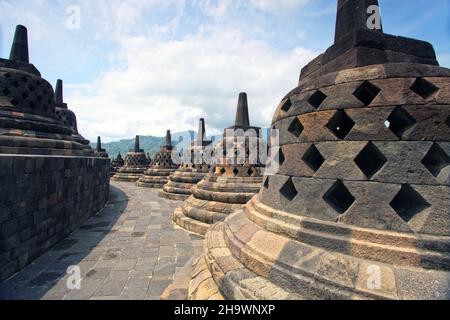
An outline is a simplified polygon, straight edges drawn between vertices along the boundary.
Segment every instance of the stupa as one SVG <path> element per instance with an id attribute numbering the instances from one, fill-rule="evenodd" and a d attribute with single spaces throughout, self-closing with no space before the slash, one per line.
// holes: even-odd
<path id="1" fill-rule="evenodd" d="M 120 151 L 118 155 L 116 158 L 111 160 L 111 168 L 110 173 L 111 177 L 114 176 L 121 167 L 124 166 L 125 162 L 122 157 Z"/>
<path id="2" fill-rule="evenodd" d="M 211 145 L 211 141 L 207 139 L 204 119 L 202 118 L 199 122 L 199 127 L 197 137 L 192 143 L 190 148 L 186 151 L 190 160 L 181 164 L 180 168 L 171 175 L 168 182 L 164 185 L 163 190 L 160 190 L 159 195 L 166 198 L 174 200 L 186 200 L 191 194 L 191 188 L 203 179 L 210 170 L 210 165 L 203 161 L 203 152 L 207 146 Z"/>
<path id="3" fill-rule="evenodd" d="M 175 210 L 173 219 L 178 225 L 191 232 L 204 235 L 211 225 L 224 219 L 247 203 L 259 190 L 262 184 L 262 170 L 259 155 L 253 164 L 249 159 L 250 149 L 249 139 L 245 137 L 245 133 L 254 132 L 259 140 L 260 128 L 250 126 L 247 97 L 246 93 L 241 93 L 239 97 L 235 125 L 225 130 L 224 139 L 218 143 L 219 149 L 223 149 L 223 157 L 221 154 L 217 165 L 213 167 L 206 177 L 191 189 L 192 194 L 180 207 Z M 245 151 L 245 155 L 237 155 L 241 150 Z M 243 158 L 244 162 L 238 161 L 238 156 Z M 231 154 L 233 159 L 227 158 L 227 154 Z M 232 136 L 228 135 L 230 130 L 234 132 Z"/>
<path id="4" fill-rule="evenodd" d="M 125 158 L 125 165 L 118 169 L 116 174 L 110 179 L 117 181 L 136 182 L 144 172 L 148 166 L 148 160 L 144 151 L 140 147 L 139 136 L 136 136 L 134 148 L 129 151 Z"/>
<path id="5" fill-rule="evenodd" d="M 154 188 L 161 188 L 168 182 L 169 176 L 175 172 L 178 167 L 172 160 L 172 153 L 173 149 L 170 130 L 168 130 L 166 134 L 165 143 L 155 155 L 151 166 L 145 172 L 140 178 L 137 182 L 137 185 L 141 187 Z"/>
<path id="6" fill-rule="evenodd" d="M 196 299 L 220 298 L 233 299 L 450 299 L 450 265 L 450 176 L 450 69 L 439 67 L 432 45 L 426 42 L 385 34 L 382 30 L 367 29 L 376 17 L 367 14 L 369 6 L 379 4 L 374 0 L 338 0 L 335 43 L 302 70 L 298 87 L 283 98 L 273 118 L 273 129 L 280 130 L 281 157 L 279 174 L 266 177 L 263 188 L 244 209 L 238 211 L 223 223 L 218 224 L 206 235 L 205 254 L 196 265 L 190 288 L 190 297 Z"/>
<path id="7" fill-rule="evenodd" d="M 97 157 L 105 158 L 109 158 L 109 156 L 105 149 L 103 148 L 102 147 L 101 138 L 100 135 L 97 139 L 97 144 L 96 148 L 94 152 Z"/>
<path id="8" fill-rule="evenodd" d="M 59 79 L 57 82 L 55 90 L 55 113 L 58 119 L 62 121 L 64 124 L 72 129 L 72 135 L 73 139 L 83 145 L 86 149 L 90 149 L 89 140 L 86 139 L 79 134 L 77 124 L 77 120 L 76 116 L 74 112 L 68 109 L 68 105 L 64 102 L 63 95 L 63 81 Z"/>
<path id="9" fill-rule="evenodd" d="M 58 91 L 60 95 L 55 104 L 55 96 L 52 86 L 41 75 L 37 68 L 29 62 L 28 41 L 28 30 L 22 25 L 17 26 L 9 59 L 0 59 L 0 231 L 0 282 L 24 267 L 68 235 L 90 217 L 105 206 L 109 195 L 109 160 L 96 157 L 85 140 L 74 134 L 74 123 L 75 115 L 67 110 L 58 114 L 62 99 L 62 89 Z M 67 115 L 67 119 L 58 118 L 63 112 Z"/>

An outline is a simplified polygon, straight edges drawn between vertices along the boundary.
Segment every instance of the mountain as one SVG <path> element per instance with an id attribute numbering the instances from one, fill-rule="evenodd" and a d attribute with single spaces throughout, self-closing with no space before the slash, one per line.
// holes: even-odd
<path id="1" fill-rule="evenodd" d="M 115 142 L 106 143 L 102 143 L 102 147 L 107 151 L 111 159 L 116 158 L 119 152 L 120 152 L 124 158 L 130 149 L 134 148 L 134 138 L 126 139 Z M 161 145 L 165 142 L 165 137 L 144 136 L 140 136 L 140 148 L 149 153 L 152 158 L 159 149 Z M 196 138 L 197 133 L 193 131 L 184 131 L 186 132 L 172 133 L 172 142 L 179 152 L 182 153 L 185 147 L 189 146 L 192 140 Z M 262 138 L 268 141 L 270 136 L 270 128 L 266 128 L 262 130 Z M 222 135 L 217 135 L 209 137 L 214 142 L 222 139 Z M 96 143 L 91 143 L 91 147 L 95 149 L 96 147 Z"/>
<path id="2" fill-rule="evenodd" d="M 102 143 L 102 148 L 105 148 L 111 159 L 115 158 L 120 152 L 124 158 L 129 151 L 129 150 L 134 148 L 134 138 L 129 139 L 125 139 L 115 142 L 106 143 Z M 151 157 L 159 150 L 161 146 L 165 141 L 165 137 L 144 136 L 140 136 L 140 148 L 149 153 Z M 172 136 L 173 145 L 176 145 L 178 150 L 182 151 L 186 144 L 191 139 L 195 138 L 196 134 L 194 131 L 185 131 L 187 132 L 173 133 Z M 96 143 L 91 143 L 91 146 L 94 150 L 96 147 Z"/>

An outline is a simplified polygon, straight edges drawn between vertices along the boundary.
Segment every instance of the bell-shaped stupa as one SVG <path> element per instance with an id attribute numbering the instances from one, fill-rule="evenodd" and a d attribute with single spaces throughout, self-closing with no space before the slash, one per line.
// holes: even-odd
<path id="1" fill-rule="evenodd" d="M 118 169 L 116 174 L 111 179 L 115 181 L 119 181 L 136 182 L 147 168 L 148 166 L 148 160 L 144 151 L 145 150 L 140 149 L 139 136 L 136 136 L 134 148 L 127 153 L 125 160 L 125 165 Z"/>
<path id="2" fill-rule="evenodd" d="M 168 182 L 169 176 L 175 172 L 178 167 L 172 160 L 172 153 L 173 149 L 170 130 L 168 130 L 166 134 L 165 143 L 155 155 L 151 166 L 143 174 L 137 182 L 137 185 L 141 187 L 154 188 L 161 188 Z"/>
<path id="3" fill-rule="evenodd" d="M 109 156 L 107 152 L 104 148 L 102 148 L 101 138 L 100 135 L 97 139 L 97 143 L 96 148 L 94 151 L 95 156 L 103 158 L 109 158 Z"/>
<path id="4" fill-rule="evenodd" d="M 125 162 L 122 157 L 120 151 L 116 158 L 111 160 L 110 173 L 111 177 L 115 175 L 122 166 L 124 166 Z"/>
<path id="5" fill-rule="evenodd" d="M 183 162 L 178 170 L 171 175 L 167 183 L 159 193 L 160 196 L 174 200 L 186 200 L 191 194 L 191 189 L 206 176 L 210 169 L 210 165 L 204 162 L 203 151 L 211 144 L 211 140 L 207 140 L 204 118 L 199 120 L 199 127 L 197 137 L 192 143 L 190 148 L 186 150 L 189 161 Z"/>
<path id="6" fill-rule="evenodd" d="M 76 134 L 76 116 L 65 106 L 62 111 L 62 89 L 57 91 L 56 101 L 52 86 L 41 75 L 34 65 L 29 63 L 28 42 L 28 30 L 19 24 L 16 28 L 10 59 L 0 59 L 0 182 L 0 281 L 7 279 L 66 237 L 92 216 L 104 208 L 109 196 L 109 160 L 96 157 L 87 140 Z"/>
<path id="7" fill-rule="evenodd" d="M 72 129 L 72 135 L 73 139 L 86 147 L 86 148 L 90 148 L 89 145 L 89 140 L 87 140 L 79 134 L 77 124 L 77 120 L 76 116 L 74 112 L 68 109 L 68 105 L 64 102 L 63 95 L 63 80 L 57 80 L 55 91 L 55 113 L 58 119 L 62 121 L 64 124 Z"/>
<path id="8" fill-rule="evenodd" d="M 190 298 L 201 299 L 222 297 L 228 299 L 450 299 L 450 263 L 450 69 L 439 67 L 432 44 L 425 42 L 382 33 L 377 0 L 339 0 L 338 5 L 335 43 L 302 70 L 299 85 L 282 100 L 273 118 L 273 128 L 280 132 L 280 168 L 277 174 L 267 177 L 261 190 L 244 209 L 238 211 L 222 223 L 216 224 L 206 236 L 204 256 L 196 264 L 190 287 Z"/>
<path id="9" fill-rule="evenodd" d="M 81 136 L 74 134 L 74 127 L 71 122 L 60 118 L 59 111 L 62 104 L 62 92 L 59 101 L 55 104 L 55 95 L 52 87 L 41 75 L 34 65 L 29 63 L 28 42 L 28 36 L 27 29 L 19 24 L 16 29 L 10 56 L 10 59 L 0 59 L 0 153 L 11 154 L 33 154 L 79 156 L 93 155 L 93 151 Z M 70 120 L 77 119 L 72 111 L 66 110 L 66 114 L 71 115 Z"/>
<path id="10" fill-rule="evenodd" d="M 191 189 L 192 194 L 181 206 L 175 210 L 173 219 L 177 224 L 191 232 L 204 235 L 211 225 L 224 219 L 248 202 L 259 190 L 262 184 L 262 172 L 259 154 L 260 128 L 250 126 L 248 109 L 247 96 L 244 92 L 239 97 L 235 125 L 225 130 L 224 139 L 216 144 L 215 150 L 221 150 L 218 163 L 212 168 L 206 177 Z M 248 135 L 253 136 L 253 140 Z M 249 156 L 256 155 L 256 157 Z"/>

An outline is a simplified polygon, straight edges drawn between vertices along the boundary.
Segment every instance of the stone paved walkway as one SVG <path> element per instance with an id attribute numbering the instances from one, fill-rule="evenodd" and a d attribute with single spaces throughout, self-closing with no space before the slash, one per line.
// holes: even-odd
<path id="1" fill-rule="evenodd" d="M 81 227 L 42 256 L 9 279 L 0 284 L 0 299 L 140 299 L 158 300 L 162 299 L 187 299 L 187 287 L 193 261 L 201 254 L 203 238 L 188 233 L 174 225 L 171 220 L 172 212 L 181 203 L 160 198 L 155 189 L 140 188 L 130 183 L 112 182 L 110 200 L 105 209 L 88 221 Z M 66 283 L 71 274 L 66 273 L 68 266 L 79 266 L 81 273 L 81 290 L 68 290 Z"/>

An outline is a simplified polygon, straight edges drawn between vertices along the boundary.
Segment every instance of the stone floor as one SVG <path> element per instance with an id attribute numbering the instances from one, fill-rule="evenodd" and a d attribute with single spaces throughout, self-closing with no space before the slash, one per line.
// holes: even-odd
<path id="1" fill-rule="evenodd" d="M 69 236 L 25 268 L 0 284 L 0 299 L 48 299 L 52 300 L 69 299 L 147 299 L 151 300 L 168 299 L 187 299 L 187 287 L 193 261 L 201 254 L 203 238 L 188 233 L 174 225 L 171 220 L 172 213 L 180 202 L 168 200 L 159 197 L 155 189 L 140 188 L 131 183 L 112 182 L 110 201 L 104 209 Z M 67 284 L 72 279 L 74 274 L 66 274 L 69 266 L 78 266 L 81 274 L 80 289 L 68 289 Z"/>

